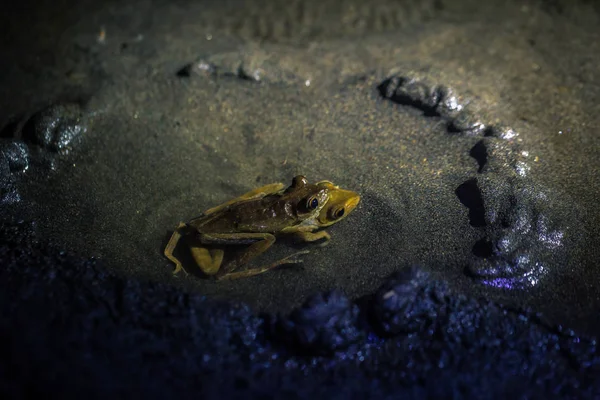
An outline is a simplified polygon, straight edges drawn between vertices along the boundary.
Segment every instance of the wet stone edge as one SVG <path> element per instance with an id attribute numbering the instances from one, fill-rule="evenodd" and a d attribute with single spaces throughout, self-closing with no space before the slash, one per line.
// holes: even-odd
<path id="1" fill-rule="evenodd" d="M 58 102 L 38 110 L 30 115 L 13 118 L 0 129 L 0 203 L 5 205 L 19 203 L 21 199 L 18 190 L 18 183 L 28 173 L 36 173 L 46 170 L 54 170 L 57 157 L 68 154 L 81 136 L 88 130 L 90 121 L 85 112 L 83 104 L 75 102 Z"/>
<path id="2" fill-rule="evenodd" d="M 445 120 L 447 133 L 481 138 L 468 152 L 476 160 L 478 167 L 475 175 L 456 188 L 455 193 L 461 203 L 468 208 L 470 225 L 482 232 L 482 237 L 473 246 L 474 261 L 468 265 L 465 272 L 470 276 L 487 285 L 507 289 L 516 289 L 534 286 L 548 273 L 550 264 L 563 261 L 566 256 L 563 242 L 564 228 L 559 221 L 554 221 L 548 216 L 553 214 L 546 194 L 539 190 L 527 176 L 529 168 L 526 159 L 530 153 L 521 149 L 517 141 L 518 133 L 508 126 L 486 123 L 468 100 L 464 99 L 452 88 L 423 79 L 399 75 L 393 75 L 383 80 L 377 87 L 378 95 L 393 103 L 418 109 L 426 116 Z"/>

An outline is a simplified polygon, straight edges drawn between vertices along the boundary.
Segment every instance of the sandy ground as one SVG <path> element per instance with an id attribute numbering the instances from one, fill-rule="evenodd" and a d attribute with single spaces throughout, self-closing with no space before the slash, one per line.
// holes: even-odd
<path id="1" fill-rule="evenodd" d="M 65 101 L 81 101 L 88 127 L 67 152 L 54 156 L 50 167 L 34 164 L 18 183 L 22 202 L 9 208 L 39 220 L 39 231 L 70 248 L 99 259 L 120 273 L 169 282 L 212 296 L 245 301 L 263 310 L 287 310 L 315 291 L 339 287 L 354 298 L 375 290 L 385 277 L 404 266 L 418 264 L 463 291 L 543 311 L 551 320 L 596 334 L 600 328 L 598 248 L 600 218 L 596 205 L 599 181 L 600 10 L 590 2 L 492 2 L 408 1 L 398 3 L 384 0 L 365 4 L 357 1 L 276 3 L 255 1 L 202 3 L 132 1 L 38 6 L 34 11 L 15 10 L 4 26 L 0 81 L 3 91 L 1 125 L 49 104 Z M 553 202 L 543 213 L 564 234 L 557 257 L 544 258 L 544 272 L 521 290 L 496 289 L 465 276 L 465 266 L 473 262 L 473 246 L 483 231 L 470 225 L 468 211 L 454 192 L 462 183 L 478 175 L 478 161 L 468 154 L 482 135 L 449 133 L 442 117 L 425 115 L 418 108 L 382 99 L 376 87 L 389 76 L 408 77 L 450 87 L 485 125 L 506 126 L 518 133 L 512 150 L 526 168 L 526 179 L 536 194 L 542 193 Z M 168 236 L 177 223 L 257 186 L 273 182 L 289 183 L 295 174 L 304 174 L 311 180 L 329 179 L 362 195 L 360 207 L 345 220 L 329 229 L 333 239 L 329 247 L 312 249 L 302 268 L 286 268 L 248 280 L 216 283 L 193 275 L 171 278 L 171 264 L 161 255 Z M 265 260 L 289 253 L 291 249 L 281 244 Z M 220 74 L 209 74 L 198 66 L 219 67 Z M 189 76 L 177 72 L 191 64 Z"/>

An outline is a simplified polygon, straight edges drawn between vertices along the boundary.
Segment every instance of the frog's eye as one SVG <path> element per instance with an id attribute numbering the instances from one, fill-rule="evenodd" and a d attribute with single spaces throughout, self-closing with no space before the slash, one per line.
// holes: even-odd
<path id="1" fill-rule="evenodd" d="M 315 197 L 310 197 L 307 202 L 306 205 L 307 209 L 312 210 L 316 209 L 318 207 L 319 203 L 318 199 Z"/>
<path id="2" fill-rule="evenodd" d="M 292 186 L 296 188 L 307 185 L 309 183 L 308 182 L 307 178 L 302 175 L 298 175 L 294 177 L 292 181 Z"/>
<path id="3" fill-rule="evenodd" d="M 340 207 L 342 208 L 332 209 L 330 215 L 332 219 L 336 219 L 342 218 L 345 212 L 345 211 L 344 207 Z"/>

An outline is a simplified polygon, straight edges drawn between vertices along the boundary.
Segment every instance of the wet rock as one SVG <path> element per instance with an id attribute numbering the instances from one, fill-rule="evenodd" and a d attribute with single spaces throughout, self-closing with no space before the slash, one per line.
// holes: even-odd
<path id="1" fill-rule="evenodd" d="M 290 342 L 309 352 L 319 354 L 328 354 L 347 347 L 362 338 L 363 334 L 357 326 L 359 308 L 340 292 L 335 290 L 327 293 L 320 293 L 310 298 L 299 308 L 295 310 L 286 318 L 279 321 L 279 330 L 290 339 Z"/>
<path id="2" fill-rule="evenodd" d="M 5 204 L 10 204 L 20 202 L 21 198 L 15 184 L 17 181 L 15 174 L 23 172 L 29 167 L 29 155 L 27 147 L 24 143 L 14 140 L 2 139 L 0 142 L 0 203 Z"/>
<path id="3" fill-rule="evenodd" d="M 488 251 L 480 252 L 481 259 L 474 262 L 468 267 L 467 272 L 487 284 L 511 288 L 533 286 L 550 270 L 548 266 L 558 264 L 565 256 L 564 240 L 565 232 L 565 225 L 554 210 L 548 196 L 539 188 L 534 187 L 528 180 L 517 177 L 508 178 L 497 175 L 487 175 L 477 179 L 477 184 L 484 202 L 485 235 L 483 240 L 489 244 Z"/>
<path id="4" fill-rule="evenodd" d="M 200 59 L 186 65 L 179 70 L 176 75 L 183 78 L 188 78 L 195 75 L 206 76 L 216 76 L 231 77 L 254 82 L 260 82 L 264 77 L 264 71 L 258 68 L 253 70 L 247 64 L 245 65 L 242 60 L 237 59 L 233 54 L 228 57 L 222 56 L 218 58 Z"/>
<path id="5" fill-rule="evenodd" d="M 404 333 L 410 333 L 424 330 L 427 326 L 433 324 L 441 310 L 447 291 L 446 285 L 431 281 L 427 273 L 416 267 L 411 267 L 403 270 L 393 276 L 381 286 L 375 295 L 372 305 L 374 321 L 379 331 L 386 335 L 394 335 Z"/>
<path id="6" fill-rule="evenodd" d="M 462 98 L 452 89 L 443 85 L 435 84 L 423 79 L 395 75 L 384 80 L 377 88 L 382 97 L 400 105 L 405 105 L 420 109 L 427 117 L 440 117 L 447 122 L 448 133 L 459 133 L 471 136 L 484 135 L 489 129 L 474 107 L 468 105 L 470 100 Z"/>
<path id="7" fill-rule="evenodd" d="M 6 158 L 0 156 L 0 190 L 5 191 L 8 189 L 13 180 L 12 177 L 9 162 Z"/>
<path id="8" fill-rule="evenodd" d="M 478 178 L 470 179 L 457 188 L 456 194 L 464 205 L 468 206 L 471 225 L 483 227 L 484 236 L 473 246 L 473 254 L 478 258 L 467 267 L 467 273 L 488 285 L 506 288 L 522 288 L 536 285 L 549 270 L 549 265 L 554 265 L 565 257 L 564 240 L 564 222 L 558 222 L 557 208 L 552 206 L 548 196 L 527 177 L 529 167 L 527 162 L 528 152 L 520 150 L 520 146 L 513 140 L 517 135 L 513 130 L 502 126 L 494 126 L 489 129 L 489 134 L 481 140 L 470 150 L 470 155 L 478 162 Z M 472 221 L 480 221 L 479 225 L 474 225 Z"/>
<path id="9" fill-rule="evenodd" d="M 474 136 L 482 134 L 485 130 L 486 126 L 473 110 L 466 108 L 461 111 L 452 119 L 448 125 L 449 132 L 454 133 L 463 133 L 470 136 Z"/>
<path id="10" fill-rule="evenodd" d="M 469 218 L 471 226 L 482 229 L 483 237 L 473 246 L 473 254 L 478 258 L 467 269 L 468 273 L 487 284 L 506 287 L 522 287 L 536 285 L 549 270 L 548 264 L 555 264 L 564 257 L 564 224 L 556 221 L 556 214 L 545 194 L 529 180 L 528 152 L 521 150 L 515 139 L 518 135 L 514 130 L 502 125 L 488 125 L 474 103 L 457 95 L 453 89 L 418 78 L 394 75 L 377 86 L 381 96 L 398 104 L 411 106 L 423 111 L 425 116 L 437 116 L 447 121 L 448 132 L 484 137 L 470 149 L 470 154 L 478 163 L 478 177 L 469 179 L 459 186 L 455 192 L 460 201 L 469 209 Z M 381 327 L 385 332 L 403 331 L 400 327 L 390 328 L 386 325 Z M 386 295 L 393 296 L 394 290 L 387 288 Z M 395 322 L 389 326 L 400 326 Z"/>
<path id="11" fill-rule="evenodd" d="M 293 65 L 287 59 L 287 54 L 278 49 L 269 50 L 257 48 L 252 48 L 241 51 L 217 54 L 199 59 L 182 67 L 176 75 L 182 78 L 188 78 L 196 75 L 203 76 L 230 77 L 253 82 L 280 83 L 294 85 L 307 81 L 301 78 Z"/>
<path id="12" fill-rule="evenodd" d="M 443 91 L 439 88 L 425 81 L 401 76 L 394 76 L 383 81 L 378 87 L 379 92 L 381 96 L 389 100 L 398 104 L 411 106 L 423 111 L 426 116 L 438 116 L 439 114 L 436 109 L 443 96 Z"/>
<path id="13" fill-rule="evenodd" d="M 470 155 L 477 160 L 479 166 L 478 173 L 501 174 L 505 176 L 513 176 L 517 175 L 522 176 L 526 176 L 528 152 L 522 151 L 516 143 L 507 141 L 497 137 L 485 137 L 477 143 L 470 151 Z"/>
<path id="14" fill-rule="evenodd" d="M 177 71 L 176 75 L 181 78 L 188 78 L 196 74 L 210 76 L 208 75 L 216 74 L 216 66 L 213 65 L 203 60 L 198 60 L 198 61 L 187 64 Z"/>
<path id="15" fill-rule="evenodd" d="M 490 126 L 487 132 L 486 136 L 496 137 L 508 141 L 513 142 L 520 135 L 515 130 L 508 126 L 501 124 L 496 124 Z"/>
<path id="16" fill-rule="evenodd" d="M 14 140 L 2 140 L 0 143 L 0 155 L 1 163 L 5 162 L 8 166 L 11 173 L 18 173 L 26 171 L 29 167 L 29 151 L 25 143 Z"/>
<path id="17" fill-rule="evenodd" d="M 441 84 L 438 89 L 441 94 L 441 99 L 437 105 L 436 112 L 442 117 L 448 120 L 452 120 L 457 117 L 464 108 L 465 99 L 461 98 L 453 89 L 445 86 Z"/>
<path id="18" fill-rule="evenodd" d="M 506 289 L 521 289 L 536 286 L 539 282 L 548 272 L 548 268 L 545 263 L 539 262 L 539 255 L 533 253 L 525 248 L 519 250 L 511 253 L 506 253 L 494 252 L 493 256 L 485 260 L 478 260 L 470 264 L 467 270 L 469 275 L 480 280 L 484 285 Z"/>
<path id="19" fill-rule="evenodd" d="M 46 149 L 54 152 L 65 151 L 74 139 L 86 131 L 87 127 L 82 111 L 79 105 L 71 103 L 52 105 L 34 114 L 26 123 L 23 128 L 23 138 Z"/>

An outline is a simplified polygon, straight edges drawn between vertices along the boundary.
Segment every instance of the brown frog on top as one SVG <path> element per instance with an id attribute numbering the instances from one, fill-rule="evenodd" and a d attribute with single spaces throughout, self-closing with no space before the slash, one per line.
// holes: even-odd
<path id="1" fill-rule="evenodd" d="M 358 204 L 360 197 L 357 193 L 339 188 L 328 181 L 322 181 L 311 185 L 304 176 L 298 175 L 292 180 L 292 185 L 285 189 L 283 183 L 275 183 L 258 188 L 209 210 L 187 223 L 179 223 L 164 251 L 165 256 L 176 264 L 174 274 L 184 270 L 181 263 L 172 253 L 183 235 L 191 236 L 190 250 L 195 262 L 206 275 L 213 276 L 217 279 L 234 279 L 258 275 L 283 264 L 301 263 L 300 255 L 307 254 L 307 251 L 298 252 L 265 266 L 239 271 L 241 267 L 271 247 L 276 240 L 276 236 L 291 235 L 303 241 L 310 242 L 322 239 L 330 240 L 330 235 L 323 231 L 315 232 L 319 228 L 331 225 L 349 214 Z M 238 257 L 223 265 L 224 249 L 208 249 L 206 245 L 249 245 L 248 249 Z"/>

